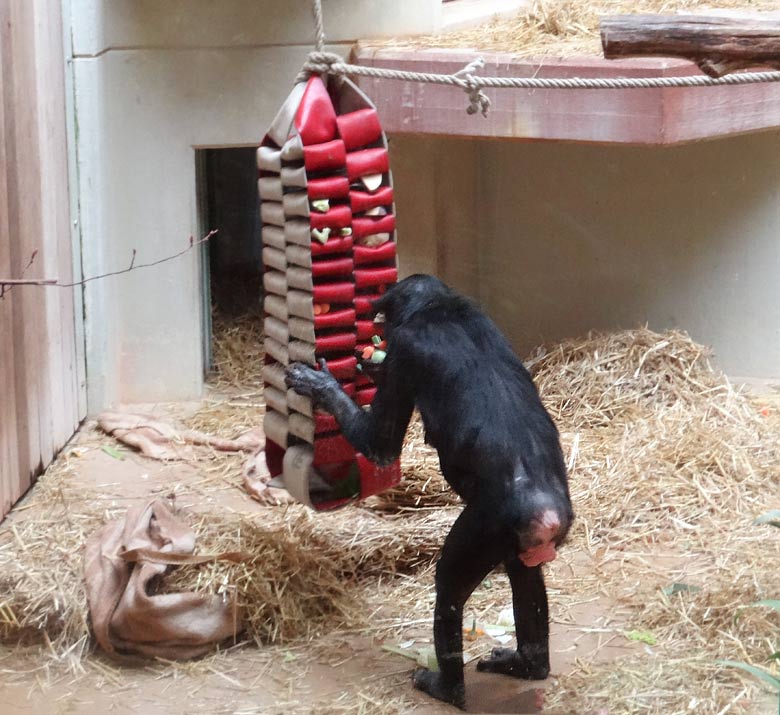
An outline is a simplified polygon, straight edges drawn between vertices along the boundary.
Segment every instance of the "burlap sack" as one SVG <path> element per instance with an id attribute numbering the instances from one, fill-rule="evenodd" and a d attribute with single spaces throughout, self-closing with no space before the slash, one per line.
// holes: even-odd
<path id="1" fill-rule="evenodd" d="M 91 537 L 86 543 L 84 570 L 89 608 L 93 631 L 100 647 L 115 658 L 139 655 L 176 660 L 200 656 L 212 650 L 221 642 L 237 636 L 243 629 L 242 616 L 234 601 L 213 594 L 191 593 L 155 594 L 156 581 L 173 565 L 205 562 L 217 559 L 239 561 L 245 558 L 242 554 L 228 553 L 206 556 L 193 556 L 195 537 L 191 529 L 173 514 L 163 501 L 153 500 L 145 504 L 130 508 L 124 517 L 106 525 Z"/>

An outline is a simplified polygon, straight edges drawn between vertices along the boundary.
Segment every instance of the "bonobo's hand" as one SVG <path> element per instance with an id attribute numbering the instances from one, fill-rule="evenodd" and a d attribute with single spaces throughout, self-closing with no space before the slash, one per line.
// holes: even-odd
<path id="1" fill-rule="evenodd" d="M 320 402 L 324 394 L 330 389 L 339 387 L 338 383 L 329 371 L 324 360 L 320 360 L 320 370 L 318 371 L 309 366 L 302 363 L 293 363 L 285 370 L 285 384 L 299 394 L 311 398 L 316 402 Z"/>
<path id="2" fill-rule="evenodd" d="M 437 699 L 454 705 L 461 709 L 465 709 L 465 687 L 463 683 L 458 683 L 448 687 L 443 683 L 443 679 L 440 673 L 422 669 L 416 669 L 413 674 L 413 681 L 414 687 Z"/>
<path id="3" fill-rule="evenodd" d="M 503 648 L 494 648 L 489 656 L 480 660 L 477 665 L 477 671 L 491 672 L 503 674 L 522 679 L 535 680 L 544 680 L 550 672 L 548 648 L 525 643 L 519 650 Z"/>

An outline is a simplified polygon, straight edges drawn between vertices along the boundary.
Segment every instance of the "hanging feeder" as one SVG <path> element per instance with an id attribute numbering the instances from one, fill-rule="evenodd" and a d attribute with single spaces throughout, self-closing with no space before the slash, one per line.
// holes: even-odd
<path id="1" fill-rule="evenodd" d="M 286 388 L 283 371 L 290 362 L 302 362 L 316 368 L 320 358 L 358 405 L 369 406 L 377 390 L 373 381 L 358 370 L 359 358 L 381 340 L 382 327 L 373 320 L 371 306 L 397 278 L 393 193 L 386 140 L 376 110 L 368 98 L 346 77 L 329 78 L 327 87 L 320 75 L 296 84 L 273 122 L 257 152 L 258 182 L 261 204 L 264 273 L 265 361 L 263 372 L 267 410 L 264 420 L 267 467 L 296 499 L 318 510 L 331 509 L 380 492 L 400 482 L 400 463 L 379 467 L 352 448 L 332 416 L 313 407 L 311 400 Z"/>

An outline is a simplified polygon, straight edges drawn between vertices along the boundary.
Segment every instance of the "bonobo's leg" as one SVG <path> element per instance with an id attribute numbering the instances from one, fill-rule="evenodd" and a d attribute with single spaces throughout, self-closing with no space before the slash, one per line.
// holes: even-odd
<path id="1" fill-rule="evenodd" d="M 493 649 L 490 656 L 479 661 L 477 670 L 499 673 L 525 679 L 540 680 L 546 678 L 550 672 L 549 655 L 549 626 L 547 596 L 541 566 L 530 568 L 523 565 L 515 556 L 505 563 L 512 589 L 515 626 L 518 646 L 517 650 L 500 648 Z"/>
<path id="2" fill-rule="evenodd" d="M 462 646 L 463 634 L 463 608 L 470 595 L 492 569 L 501 561 L 504 551 L 484 515 L 474 507 L 466 506 L 446 538 L 436 570 L 436 603 L 434 617 L 434 642 L 439 669 L 438 673 L 425 670 L 416 670 L 413 677 L 415 687 L 438 699 L 465 708 L 465 694 Z"/>

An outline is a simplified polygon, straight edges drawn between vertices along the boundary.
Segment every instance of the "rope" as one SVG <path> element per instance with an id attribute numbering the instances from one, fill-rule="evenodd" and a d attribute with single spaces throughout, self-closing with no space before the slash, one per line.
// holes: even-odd
<path id="1" fill-rule="evenodd" d="M 632 78 L 584 78 L 486 77 L 477 76 L 473 73 L 486 65 L 480 56 L 453 74 L 443 74 L 416 72 L 347 64 L 340 55 L 323 51 L 325 41 L 321 0 L 313 0 L 313 12 L 315 24 L 315 51 L 310 53 L 295 82 L 305 81 L 311 74 L 324 75 L 345 75 L 435 84 L 460 87 L 468 96 L 469 104 L 466 111 L 470 114 L 480 113 L 486 117 L 492 101 L 481 91 L 486 87 L 502 89 L 599 89 L 603 90 L 690 87 L 706 87 L 774 82 L 780 81 L 780 71 L 769 71 L 733 74 L 718 78 L 701 75 L 670 77 Z"/>
<path id="2" fill-rule="evenodd" d="M 321 0 L 314 0 L 312 6 L 315 28 L 315 52 L 324 52 L 325 41 L 324 25 Z"/>

